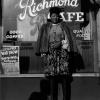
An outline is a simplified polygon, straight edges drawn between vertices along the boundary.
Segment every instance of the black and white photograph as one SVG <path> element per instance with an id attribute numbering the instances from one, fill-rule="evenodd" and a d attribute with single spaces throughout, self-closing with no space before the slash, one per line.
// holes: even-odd
<path id="1" fill-rule="evenodd" d="M 0 3 L 0 100 L 100 100 L 100 0 L 1 0 Z"/>

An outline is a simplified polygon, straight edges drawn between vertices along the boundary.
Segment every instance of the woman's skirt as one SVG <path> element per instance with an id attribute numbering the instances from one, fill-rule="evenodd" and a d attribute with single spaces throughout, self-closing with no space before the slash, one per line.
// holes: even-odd
<path id="1" fill-rule="evenodd" d="M 52 75 L 50 76 L 59 75 L 65 75 L 63 74 L 69 75 L 70 74 L 69 69 L 69 61 L 68 63 L 69 58 L 69 54 L 67 50 L 62 48 L 61 46 L 60 46 L 56 48 L 52 47 L 52 45 L 49 46 L 49 50 L 48 54 L 42 57 L 42 61 L 44 72 L 46 75 Z"/>

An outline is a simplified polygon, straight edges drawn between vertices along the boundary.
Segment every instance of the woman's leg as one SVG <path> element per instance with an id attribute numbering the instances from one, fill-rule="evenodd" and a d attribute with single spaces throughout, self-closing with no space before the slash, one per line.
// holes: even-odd
<path id="1" fill-rule="evenodd" d="M 62 84 L 63 96 L 63 100 L 71 100 L 71 83 L 69 77 L 68 78 L 64 76 L 62 78 Z"/>
<path id="2" fill-rule="evenodd" d="M 50 81 L 51 81 L 51 100 L 58 100 L 58 84 L 57 77 L 53 76 L 55 77 L 52 77 Z"/>

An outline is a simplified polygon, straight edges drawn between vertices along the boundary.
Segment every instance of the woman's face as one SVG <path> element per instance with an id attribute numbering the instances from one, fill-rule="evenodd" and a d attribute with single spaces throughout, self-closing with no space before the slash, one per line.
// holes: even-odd
<path id="1" fill-rule="evenodd" d="M 56 24 L 58 21 L 58 15 L 56 13 L 52 13 L 51 18 L 52 23 Z"/>

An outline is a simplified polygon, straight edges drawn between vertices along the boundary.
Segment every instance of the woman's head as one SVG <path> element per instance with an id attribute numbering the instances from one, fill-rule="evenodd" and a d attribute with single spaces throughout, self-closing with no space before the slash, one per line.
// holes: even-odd
<path id="1" fill-rule="evenodd" d="M 51 22 L 55 23 L 56 24 L 58 22 L 59 18 L 57 14 L 56 13 L 52 13 L 51 18 Z"/>
<path id="2" fill-rule="evenodd" d="M 58 24 L 59 20 L 61 17 L 60 13 L 62 12 L 62 9 L 58 7 L 54 7 L 50 8 L 49 12 L 50 10 L 50 14 L 51 22 L 56 24 L 57 22 Z"/>

